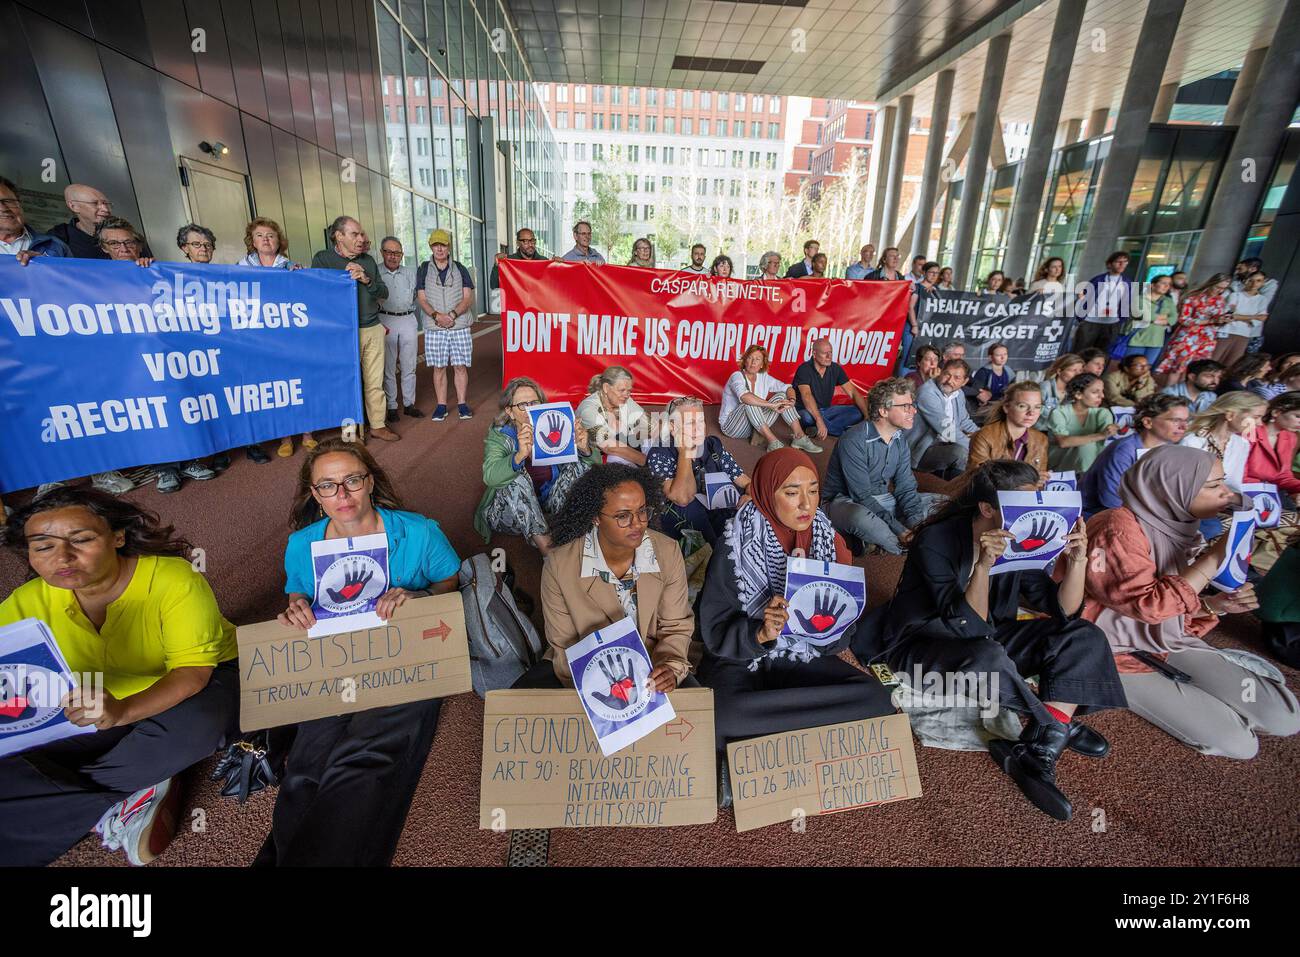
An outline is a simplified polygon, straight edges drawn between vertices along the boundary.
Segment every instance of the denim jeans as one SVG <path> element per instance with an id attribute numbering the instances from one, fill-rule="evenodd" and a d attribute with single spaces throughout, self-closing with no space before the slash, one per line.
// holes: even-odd
<path id="1" fill-rule="evenodd" d="M 863 420 L 862 412 L 854 405 L 838 405 L 819 409 L 822 418 L 826 425 L 828 435 L 837 437 L 841 435 L 844 431 Z M 815 423 L 812 415 L 805 409 L 800 409 L 799 414 L 801 424 L 807 429 L 812 428 Z"/>

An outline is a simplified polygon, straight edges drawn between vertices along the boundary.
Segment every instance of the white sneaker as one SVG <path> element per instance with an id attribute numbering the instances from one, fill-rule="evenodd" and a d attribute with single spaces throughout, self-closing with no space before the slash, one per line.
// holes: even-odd
<path id="1" fill-rule="evenodd" d="M 42 483 L 38 488 L 34 498 L 38 498 L 55 489 L 65 486 L 67 483 L 60 481 Z"/>
<path id="2" fill-rule="evenodd" d="M 778 439 L 775 439 L 768 443 L 765 450 L 769 452 L 779 450 L 785 448 L 785 443 Z"/>
<path id="3" fill-rule="evenodd" d="M 101 835 L 103 846 L 111 850 L 124 850 L 132 865 L 141 866 L 150 862 L 164 851 L 174 836 L 177 827 L 180 790 L 175 777 L 137 792 L 109 809 L 95 826 L 94 831 Z"/>
<path id="4" fill-rule="evenodd" d="M 796 437 L 791 443 L 792 446 L 813 454 L 822 453 L 823 447 L 816 445 L 806 434 Z"/>
<path id="5" fill-rule="evenodd" d="M 116 469 L 92 475 L 92 485 L 99 490 L 115 495 L 120 495 L 130 491 L 135 487 L 133 482 Z"/>

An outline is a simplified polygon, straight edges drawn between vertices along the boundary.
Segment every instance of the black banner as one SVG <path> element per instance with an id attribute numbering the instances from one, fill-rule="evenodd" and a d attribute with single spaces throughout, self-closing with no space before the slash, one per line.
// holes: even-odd
<path id="1" fill-rule="evenodd" d="M 1001 295 L 982 295 L 978 293 L 934 290 L 927 294 L 923 292 L 917 302 L 918 332 L 912 350 L 923 344 L 933 344 L 941 350 L 950 343 L 959 342 L 965 345 L 967 362 L 975 369 L 984 364 L 988 347 L 995 342 L 1005 345 L 1009 351 L 1008 365 L 1017 372 L 1043 370 L 1068 349 L 1074 320 L 1064 314 L 1057 297 L 1036 293 L 1014 299 Z"/>

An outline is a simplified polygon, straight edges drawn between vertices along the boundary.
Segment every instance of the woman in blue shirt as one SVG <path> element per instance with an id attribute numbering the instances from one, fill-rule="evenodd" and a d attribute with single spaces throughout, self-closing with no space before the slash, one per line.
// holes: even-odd
<path id="1" fill-rule="evenodd" d="M 289 749 L 274 811 L 271 831 L 255 863 L 259 865 L 327 865 L 382 866 L 390 863 L 436 727 L 440 699 L 431 699 L 307 721 L 272 733 L 273 750 Z M 389 586 L 378 602 L 377 615 L 387 620 L 410 598 L 454 591 L 458 585 L 459 558 L 435 521 L 404 510 L 386 474 L 363 445 L 331 439 L 310 450 L 301 469 L 291 517 L 293 528 L 285 553 L 288 605 L 278 618 L 287 628 L 308 629 L 316 622 L 311 609 L 315 589 L 311 555 L 311 542 L 382 533 L 388 538 Z"/>

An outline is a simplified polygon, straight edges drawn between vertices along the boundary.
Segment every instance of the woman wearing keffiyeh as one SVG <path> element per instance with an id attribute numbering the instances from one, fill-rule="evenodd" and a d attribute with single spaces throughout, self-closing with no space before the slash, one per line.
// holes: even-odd
<path id="1" fill-rule="evenodd" d="M 812 459 L 803 451 L 787 448 L 765 454 L 755 468 L 749 490 L 752 499 L 731 520 L 711 559 L 699 605 L 700 634 L 705 650 L 698 678 L 715 692 L 715 724 L 719 751 L 724 751 L 727 741 L 884 715 L 894 711 L 887 691 L 876 678 L 835 657 L 854 631 L 850 627 L 840 642 L 819 648 L 780 633 L 788 615 L 784 597 L 787 558 L 798 554 L 819 561 L 851 563 L 851 553 L 819 507 L 819 477 Z"/>

